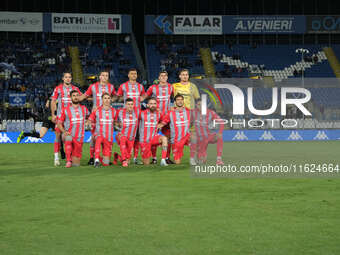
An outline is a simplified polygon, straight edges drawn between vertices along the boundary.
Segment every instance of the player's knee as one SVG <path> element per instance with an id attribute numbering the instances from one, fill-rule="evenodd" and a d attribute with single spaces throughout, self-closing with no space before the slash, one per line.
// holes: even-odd
<path id="1" fill-rule="evenodd" d="M 168 140 L 167 137 L 163 136 L 160 138 L 160 142 L 164 145 L 167 145 Z"/>

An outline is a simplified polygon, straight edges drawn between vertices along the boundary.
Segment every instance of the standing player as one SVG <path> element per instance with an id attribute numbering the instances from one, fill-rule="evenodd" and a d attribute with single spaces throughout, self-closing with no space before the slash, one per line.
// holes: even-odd
<path id="1" fill-rule="evenodd" d="M 80 94 L 81 94 L 80 90 L 75 86 L 71 84 L 72 78 L 72 74 L 69 72 L 64 72 L 63 75 L 62 79 L 63 83 L 58 85 L 54 90 L 53 95 L 52 93 L 51 110 L 52 122 L 56 124 L 57 124 L 59 118 L 63 110 L 67 107 L 71 105 L 72 105 L 70 94 L 71 91 L 75 90 Z M 59 155 L 58 155 L 61 145 L 61 132 L 57 126 L 56 125 L 55 131 L 54 154 L 54 165 L 56 166 L 60 165 L 59 159 Z M 57 100 L 58 102 L 58 108 L 57 105 Z M 57 112 L 57 115 L 54 114 Z"/>
<path id="2" fill-rule="evenodd" d="M 199 92 L 195 84 L 191 83 L 189 80 L 189 70 L 187 69 L 182 69 L 179 74 L 180 82 L 178 83 L 174 83 L 173 86 L 174 91 L 174 95 L 181 94 L 184 98 L 184 106 L 189 109 L 191 110 L 195 108 L 195 100 L 199 99 L 200 97 Z M 194 125 L 190 130 L 192 136 L 190 137 L 195 137 L 194 132 L 195 134 L 195 130 Z M 191 155 L 194 155 L 195 151 L 190 150 Z"/>
<path id="3" fill-rule="evenodd" d="M 113 85 L 109 83 L 109 72 L 107 71 L 101 71 L 99 77 L 99 82 L 98 82 L 91 84 L 87 90 L 84 94 L 80 96 L 80 101 L 83 101 L 84 99 L 88 99 L 92 97 L 92 103 L 93 101 L 92 109 L 92 113 L 97 108 L 101 106 L 102 104 L 102 97 L 103 93 L 108 93 L 109 95 L 114 97 L 116 93 L 115 94 L 115 89 Z M 90 159 L 88 163 L 89 165 L 93 165 L 94 163 L 95 141 L 94 136 L 95 131 L 95 127 L 93 126 L 91 130 L 90 151 Z"/>
<path id="4" fill-rule="evenodd" d="M 170 102 L 171 97 L 173 94 L 173 89 L 172 85 L 167 82 L 168 78 L 168 73 L 165 71 L 161 71 L 159 74 L 159 84 L 155 84 L 149 87 L 149 88 L 146 93 L 147 96 L 156 98 L 157 102 L 157 106 L 161 113 L 161 114 L 165 116 L 170 109 Z M 168 139 L 169 141 L 170 137 L 170 130 L 169 125 L 167 125 L 162 128 L 162 132 Z M 173 162 L 169 159 L 171 148 L 171 144 L 169 143 L 168 145 L 166 161 L 167 164 L 173 164 Z M 151 163 L 156 165 L 157 161 L 155 151 L 152 152 L 152 154 L 153 158 Z"/>
<path id="5" fill-rule="evenodd" d="M 174 96 L 178 95 L 176 94 L 181 94 L 184 98 L 184 107 L 191 109 L 195 109 L 195 100 L 199 99 L 200 97 L 199 92 L 195 84 L 191 83 L 189 80 L 189 70 L 187 69 L 182 69 L 179 74 L 180 81 L 179 83 L 175 83 L 173 84 Z"/>
<path id="6" fill-rule="evenodd" d="M 126 83 L 121 84 L 117 92 L 117 95 L 120 99 L 120 101 L 124 101 L 125 104 L 127 99 L 127 98 L 131 98 L 133 101 L 134 107 L 141 109 L 141 103 L 145 98 L 146 97 L 143 85 L 137 82 L 137 71 L 135 68 L 131 68 L 130 70 L 129 68 L 128 75 L 129 81 L 125 82 Z M 139 144 L 138 139 L 136 139 L 136 141 L 134 145 L 134 163 L 136 164 L 140 164 L 140 163 L 137 159 L 139 151 Z M 138 138 L 138 132 L 137 134 L 137 138 Z"/>
<path id="7" fill-rule="evenodd" d="M 141 112 L 139 124 L 139 137 L 141 148 L 143 163 L 144 165 L 148 165 L 150 163 L 151 151 L 157 151 L 157 146 L 162 145 L 162 155 L 161 166 L 167 166 L 166 160 L 166 156 L 168 143 L 167 137 L 162 135 L 158 135 L 158 126 L 162 117 L 163 116 L 161 112 L 157 110 L 157 99 L 152 97 L 148 99 L 147 109 Z"/>
<path id="8" fill-rule="evenodd" d="M 128 97 L 125 101 L 125 108 L 120 109 L 116 116 L 116 120 L 119 126 L 120 126 L 120 130 L 116 137 L 117 143 L 120 147 L 122 164 L 125 168 L 128 166 L 132 151 L 136 138 L 138 123 L 140 116 L 141 111 L 140 108 L 134 107 L 134 100 Z M 114 165 L 117 161 L 118 155 L 119 154 L 115 153 L 114 158 Z"/>
<path id="9" fill-rule="evenodd" d="M 223 135 L 224 125 L 222 124 L 219 125 L 219 132 L 217 133 L 211 131 L 210 126 L 214 125 L 214 119 L 216 122 L 221 119 L 213 110 L 207 109 L 206 115 L 202 115 L 201 102 L 200 98 L 196 102 L 196 108 L 191 111 L 191 119 L 194 124 L 196 132 L 195 133 L 195 137 L 192 137 L 191 142 L 191 152 L 190 165 L 196 165 L 195 156 L 197 152 L 197 157 L 200 163 L 205 163 L 207 159 L 207 152 L 208 144 L 217 144 L 217 156 L 216 165 L 222 165 L 224 164 L 221 157 L 223 150 Z"/>
<path id="10" fill-rule="evenodd" d="M 109 166 L 110 162 L 112 150 L 112 146 L 114 131 L 115 109 L 111 107 L 111 94 L 104 92 L 102 95 L 102 100 L 103 104 L 94 110 L 91 114 L 89 119 L 94 127 L 95 125 L 95 131 L 93 135 L 95 138 L 95 159 L 94 166 L 99 168 L 100 162 L 100 151 L 102 146 L 102 150 L 103 158 L 102 162 L 103 166 Z"/>
<path id="11" fill-rule="evenodd" d="M 190 145 L 190 110 L 184 106 L 184 98 L 181 94 L 177 94 L 174 99 L 175 100 L 176 108 L 172 109 L 168 113 L 164 118 L 160 127 L 161 127 L 169 123 L 170 127 L 171 137 L 171 141 L 173 153 L 175 164 L 181 164 L 181 158 L 183 157 L 183 153 L 184 145 Z"/>
<path id="12" fill-rule="evenodd" d="M 69 106 L 63 109 L 61 114 L 58 120 L 58 126 L 59 130 L 63 133 L 63 137 L 65 145 L 66 161 L 67 159 L 66 167 L 68 168 L 72 166 L 80 166 L 80 161 L 82 154 L 82 148 L 84 136 L 85 126 L 85 121 L 88 117 L 89 113 L 86 107 L 79 104 L 79 92 L 76 90 L 71 90 L 70 95 L 72 104 Z"/>

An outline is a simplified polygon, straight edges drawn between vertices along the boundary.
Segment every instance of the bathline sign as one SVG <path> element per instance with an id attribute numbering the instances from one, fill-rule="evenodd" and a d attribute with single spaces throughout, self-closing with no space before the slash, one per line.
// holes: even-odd
<path id="1" fill-rule="evenodd" d="M 294 105 L 306 116 L 310 116 L 312 115 L 304 105 L 306 103 L 310 101 L 311 97 L 310 91 L 305 88 L 291 87 L 281 87 L 281 115 L 286 117 L 287 111 L 287 105 Z M 245 98 L 244 94 L 242 90 L 236 86 L 232 84 L 215 84 L 215 89 L 228 89 L 232 95 L 233 103 L 233 115 L 245 115 Z M 267 116 L 272 114 L 276 111 L 278 104 L 278 88 L 272 88 L 272 104 L 270 108 L 261 110 L 255 108 L 253 102 L 253 88 L 249 87 L 247 90 L 247 105 L 250 112 L 255 115 L 262 116 Z M 271 123 L 272 127 L 274 127 L 274 122 L 280 120 L 274 119 L 251 119 L 247 121 L 249 127 L 258 128 L 263 127 L 265 122 Z M 297 120 L 291 119 L 286 119 L 281 122 L 282 127 L 287 128 L 293 128 L 297 126 Z M 207 111 L 207 95 L 203 93 L 202 98 L 202 115 L 206 115 Z M 220 119 L 212 121 L 215 128 L 217 125 L 230 123 L 232 125 L 233 121 L 231 121 Z M 301 95 L 298 97 L 292 98 L 288 98 L 288 94 L 293 95 Z M 242 124 L 245 128 L 245 121 L 241 123 L 237 123 L 238 125 Z"/>
<path id="2" fill-rule="evenodd" d="M 61 33 L 114 33 L 121 33 L 121 15 L 105 14 L 83 14 L 61 13 L 52 13 L 52 32 Z"/>

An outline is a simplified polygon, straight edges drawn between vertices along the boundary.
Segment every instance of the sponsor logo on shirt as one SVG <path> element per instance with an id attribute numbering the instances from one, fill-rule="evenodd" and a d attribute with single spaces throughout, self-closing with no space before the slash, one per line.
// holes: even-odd
<path id="1" fill-rule="evenodd" d="M 127 92 L 127 96 L 130 97 L 138 97 L 141 95 L 137 92 Z"/>
<path id="2" fill-rule="evenodd" d="M 110 124 L 114 121 L 112 120 L 108 119 L 110 120 L 104 119 L 100 119 L 100 122 L 104 124 Z"/>
<path id="3" fill-rule="evenodd" d="M 81 124 L 83 121 L 83 117 L 74 117 L 71 119 L 72 123 Z"/>
<path id="4" fill-rule="evenodd" d="M 145 127 L 156 127 L 157 126 L 157 122 L 146 122 L 148 121 L 144 122 Z"/>

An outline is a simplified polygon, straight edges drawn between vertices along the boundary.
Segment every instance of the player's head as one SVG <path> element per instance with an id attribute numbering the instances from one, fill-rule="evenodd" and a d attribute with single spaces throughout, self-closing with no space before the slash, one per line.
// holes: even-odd
<path id="1" fill-rule="evenodd" d="M 163 71 L 159 72 L 159 79 L 158 77 L 159 83 L 167 83 L 168 78 L 168 74 L 167 71 Z"/>
<path id="2" fill-rule="evenodd" d="M 157 109 L 157 101 L 155 97 L 152 97 L 148 99 L 148 103 L 147 104 L 148 108 L 152 111 L 156 111 Z"/>
<path id="3" fill-rule="evenodd" d="M 137 74 L 138 76 L 137 71 L 137 69 L 135 68 L 130 68 L 128 71 L 128 77 L 130 81 L 134 81 L 134 83 L 137 79 Z"/>
<path id="4" fill-rule="evenodd" d="M 188 82 L 189 78 L 189 70 L 187 69 L 181 69 L 179 73 L 180 82 Z"/>
<path id="5" fill-rule="evenodd" d="M 128 111 L 132 111 L 134 107 L 134 102 L 132 98 L 127 98 L 125 102 L 125 106 Z"/>
<path id="6" fill-rule="evenodd" d="M 110 106 L 111 104 L 111 97 L 109 93 L 105 92 L 102 94 L 102 99 L 104 107 L 105 106 Z"/>
<path id="7" fill-rule="evenodd" d="M 79 104 L 79 92 L 76 90 L 72 90 L 70 93 L 71 100 L 73 104 Z"/>
<path id="8" fill-rule="evenodd" d="M 70 85 L 72 80 L 72 76 L 71 72 L 64 72 L 62 78 L 63 83 L 66 85 Z"/>
<path id="9" fill-rule="evenodd" d="M 183 107 L 184 103 L 184 98 L 181 94 L 177 94 L 174 98 L 175 105 L 178 107 Z"/>
<path id="10" fill-rule="evenodd" d="M 105 70 L 101 71 L 99 76 L 99 80 L 101 84 L 106 84 L 108 82 L 109 78 L 109 72 Z"/>

